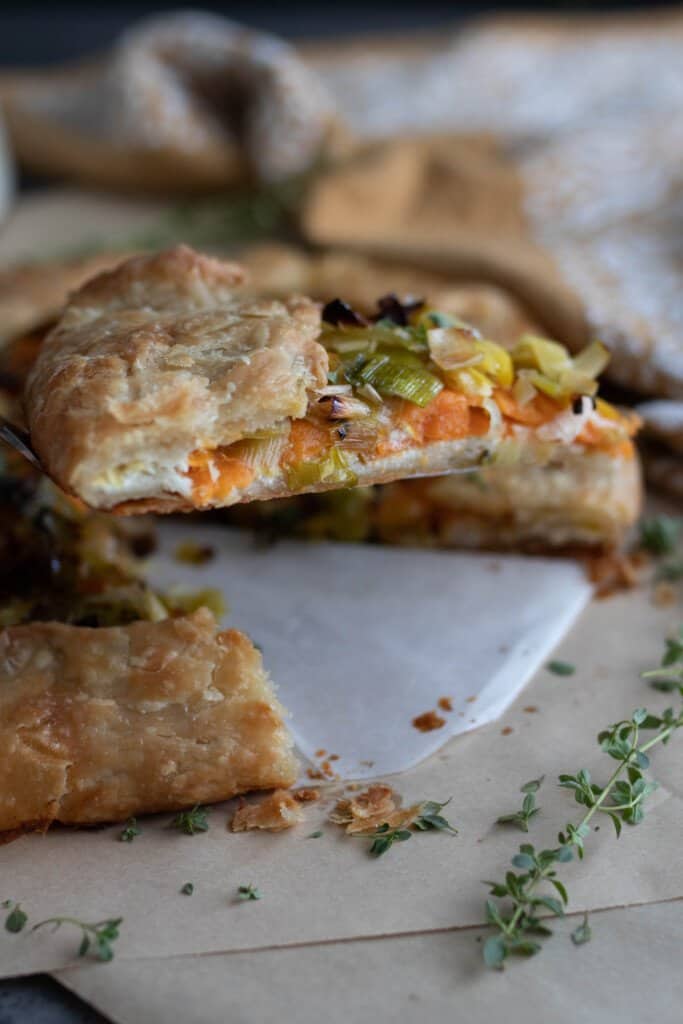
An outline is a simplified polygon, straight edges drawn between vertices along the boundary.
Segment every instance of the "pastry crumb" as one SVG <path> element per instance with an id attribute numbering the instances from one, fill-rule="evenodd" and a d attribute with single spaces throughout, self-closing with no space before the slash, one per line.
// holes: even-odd
<path id="1" fill-rule="evenodd" d="M 667 582 L 661 580 L 654 588 L 652 596 L 652 603 L 658 607 L 668 607 L 677 603 L 677 593 L 676 588 Z"/>
<path id="2" fill-rule="evenodd" d="M 501 729 L 501 734 L 506 736 L 507 735 L 511 734 L 513 732 L 513 728 L 510 726 L 505 726 L 505 727 Z"/>
<path id="3" fill-rule="evenodd" d="M 320 798 L 320 792 L 317 788 L 305 787 L 300 789 L 292 791 L 292 795 L 296 801 L 300 803 L 317 802 Z"/>
<path id="4" fill-rule="evenodd" d="M 299 824 L 304 820 L 304 814 L 299 801 L 287 790 L 278 789 L 257 804 L 250 804 L 243 801 L 233 816 L 230 827 L 233 832 L 239 832 L 254 829 L 260 829 L 272 831 L 278 831 L 290 828 Z"/>
<path id="5" fill-rule="evenodd" d="M 437 703 L 440 709 L 446 712 L 451 712 L 453 709 L 452 698 L 444 696 L 440 698 Z"/>
<path id="6" fill-rule="evenodd" d="M 607 598 L 617 593 L 635 588 L 639 584 L 638 570 L 643 564 L 642 559 L 635 554 L 626 555 L 620 552 L 610 552 L 599 556 L 590 556 L 587 565 L 589 579 L 595 586 L 596 597 L 600 599 Z"/>
<path id="7" fill-rule="evenodd" d="M 371 832 L 380 825 L 387 825 L 392 828 L 403 827 L 412 822 L 420 811 L 420 805 L 405 808 L 401 807 L 401 798 L 389 785 L 378 783 L 369 786 L 366 790 L 353 797 L 340 799 L 329 816 L 331 822 L 343 826 L 348 834 Z"/>
<path id="8" fill-rule="evenodd" d="M 446 724 L 446 720 L 435 711 L 431 710 L 415 717 L 412 721 L 412 725 L 421 732 L 429 732 L 441 728 Z"/>
<path id="9" fill-rule="evenodd" d="M 529 713 L 537 713 L 539 710 L 538 706 L 532 705 L 528 706 L 525 706 L 523 709 L 524 712 Z"/>

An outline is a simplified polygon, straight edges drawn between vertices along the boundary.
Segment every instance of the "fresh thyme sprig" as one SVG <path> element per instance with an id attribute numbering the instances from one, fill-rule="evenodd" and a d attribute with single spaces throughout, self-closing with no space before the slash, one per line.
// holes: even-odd
<path id="1" fill-rule="evenodd" d="M 525 832 L 529 831 L 529 821 L 538 814 L 540 810 L 536 805 L 536 801 L 535 794 L 541 786 L 544 780 L 544 775 L 539 778 L 531 780 L 523 785 L 520 790 L 524 795 L 522 806 L 520 810 L 512 813 L 501 816 L 497 819 L 497 824 L 513 824 Z"/>
<path id="2" fill-rule="evenodd" d="M 568 823 L 558 835 L 558 847 L 538 851 L 532 844 L 522 844 L 511 863 L 519 872 L 507 871 L 504 882 L 489 882 L 491 899 L 486 900 L 486 920 L 498 930 L 486 940 L 483 949 L 484 961 L 488 966 L 501 969 L 509 954 L 533 955 L 542 948 L 537 938 L 550 934 L 550 928 L 537 916 L 545 910 L 556 916 L 563 916 L 568 897 L 564 884 L 557 878 L 556 865 L 573 860 L 575 852 L 582 859 L 591 821 L 598 812 L 608 814 L 619 837 L 623 822 L 634 825 L 643 820 L 643 802 L 656 787 L 656 782 L 647 780 L 644 774 L 650 764 L 647 752 L 659 743 L 665 744 L 676 730 L 683 726 L 683 705 L 678 713 L 669 707 L 659 716 L 652 715 L 642 708 L 635 711 L 630 719 L 618 722 L 599 734 L 598 739 L 601 749 L 618 763 L 604 787 L 594 783 L 588 771 L 583 769 L 573 775 L 561 775 L 558 780 L 561 787 L 573 790 L 576 802 L 587 809 L 578 822 Z M 658 730 L 649 740 L 641 743 L 641 730 Z M 555 889 L 557 897 L 542 889 L 545 882 Z"/>
<path id="3" fill-rule="evenodd" d="M 683 697 L 683 626 L 678 635 L 667 639 L 665 651 L 662 657 L 659 667 L 642 673 L 641 677 L 650 680 L 653 687 L 661 692 L 679 692 Z"/>
<path id="4" fill-rule="evenodd" d="M 94 956 L 99 960 L 105 962 L 111 961 L 114 956 L 113 944 L 119 936 L 119 928 L 124 918 L 109 919 L 94 923 L 87 923 L 71 917 L 64 916 L 46 919 L 33 926 L 32 931 L 52 924 L 54 932 L 64 924 L 73 925 L 81 930 L 81 940 L 78 952 L 78 957 L 85 957 L 92 945 Z"/>
<path id="5" fill-rule="evenodd" d="M 169 827 L 177 829 L 187 835 L 193 835 L 204 832 L 209 831 L 208 809 L 196 804 L 191 810 L 179 812 L 172 820 Z"/>

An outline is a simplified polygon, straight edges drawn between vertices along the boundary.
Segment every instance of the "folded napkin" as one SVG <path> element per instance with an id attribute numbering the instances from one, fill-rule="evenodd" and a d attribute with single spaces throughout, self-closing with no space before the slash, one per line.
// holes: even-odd
<path id="1" fill-rule="evenodd" d="M 285 42 L 215 15 L 190 11 L 151 17 L 127 31 L 103 59 L 50 72 L 6 74 L 0 78 L 0 96 L 18 158 L 31 169 L 70 176 L 91 184 L 172 192 L 223 188 L 248 179 L 274 181 L 305 171 L 332 143 L 338 124 L 333 106 L 319 80 Z"/>

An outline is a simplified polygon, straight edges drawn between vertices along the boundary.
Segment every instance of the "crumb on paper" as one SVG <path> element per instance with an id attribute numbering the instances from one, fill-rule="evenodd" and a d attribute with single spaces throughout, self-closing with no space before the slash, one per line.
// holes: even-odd
<path id="1" fill-rule="evenodd" d="M 293 791 L 292 790 L 292 795 L 297 802 L 304 803 L 315 802 L 319 800 L 321 795 L 319 789 L 310 787 L 304 787 Z"/>
<path id="2" fill-rule="evenodd" d="M 325 757 L 327 752 L 324 748 L 321 748 L 316 751 L 314 756 L 317 758 L 321 758 Z"/>
<path id="3" fill-rule="evenodd" d="M 451 712 L 453 709 L 452 698 L 445 696 L 440 697 L 437 703 L 440 709 L 446 712 Z"/>
<path id="4" fill-rule="evenodd" d="M 366 790 L 353 797 L 340 799 L 329 816 L 331 822 L 345 827 L 347 833 L 371 832 L 380 825 L 387 825 L 392 828 L 405 827 L 413 821 L 419 813 L 421 805 L 416 805 L 406 808 L 401 807 L 401 798 L 389 785 L 378 783 L 369 786 Z"/>
<path id="5" fill-rule="evenodd" d="M 306 769 L 306 774 L 309 779 L 313 781 L 324 781 L 337 780 L 341 777 L 334 771 L 329 761 L 323 761 L 318 768 L 310 767 Z"/>
<path id="6" fill-rule="evenodd" d="M 513 732 L 513 728 L 510 726 L 506 726 L 501 729 L 501 734 L 506 736 L 507 735 L 511 734 Z"/>
<path id="7" fill-rule="evenodd" d="M 658 607 L 669 607 L 677 603 L 677 589 L 670 583 L 661 580 L 654 588 L 652 595 L 652 603 Z"/>
<path id="8" fill-rule="evenodd" d="M 472 703 L 476 701 L 477 700 L 477 696 L 475 695 L 471 695 L 466 698 L 466 702 L 468 703 Z"/>
<path id="9" fill-rule="evenodd" d="M 300 803 L 289 791 L 278 789 L 257 804 L 251 804 L 243 801 L 233 816 L 230 827 L 233 832 L 239 832 L 254 829 L 262 829 L 272 831 L 278 831 L 290 828 L 299 824 L 304 821 L 304 814 Z"/>
<path id="10" fill-rule="evenodd" d="M 362 760 L 359 762 L 361 766 L 368 767 L 370 768 L 374 766 L 375 762 L 374 760 Z"/>
<path id="11" fill-rule="evenodd" d="M 604 599 L 621 592 L 635 588 L 639 582 L 638 570 L 643 564 L 642 559 L 634 554 L 625 554 L 618 552 L 610 552 L 606 554 L 589 556 L 587 563 L 587 568 L 590 581 L 595 585 L 595 593 L 597 598 Z"/>
<path id="12" fill-rule="evenodd" d="M 531 705 L 523 707 L 523 711 L 527 713 L 537 713 L 539 710 L 538 706 L 532 705 Z"/>
<path id="13" fill-rule="evenodd" d="M 328 757 L 328 761 L 333 762 L 331 761 L 336 761 L 340 759 L 340 755 L 336 754 L 330 754 Z"/>
<path id="14" fill-rule="evenodd" d="M 446 724 L 446 720 L 435 711 L 431 710 L 415 717 L 412 721 L 412 725 L 421 732 L 429 732 L 441 728 Z"/>

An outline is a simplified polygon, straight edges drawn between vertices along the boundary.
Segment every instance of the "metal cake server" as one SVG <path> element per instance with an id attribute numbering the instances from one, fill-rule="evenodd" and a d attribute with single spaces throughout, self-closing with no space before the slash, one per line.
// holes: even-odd
<path id="1" fill-rule="evenodd" d="M 41 472 L 45 472 L 38 458 L 31 445 L 30 436 L 24 429 L 12 424 L 3 417 L 0 417 L 0 439 L 30 462 L 32 466 Z"/>

